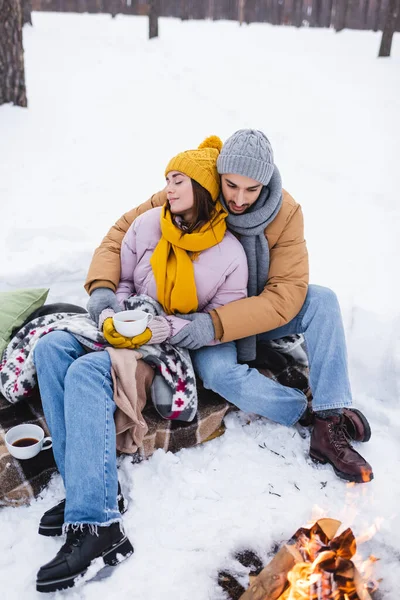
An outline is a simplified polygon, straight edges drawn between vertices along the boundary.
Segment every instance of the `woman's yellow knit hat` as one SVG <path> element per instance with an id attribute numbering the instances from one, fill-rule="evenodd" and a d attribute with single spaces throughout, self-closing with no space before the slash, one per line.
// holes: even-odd
<path id="1" fill-rule="evenodd" d="M 170 160 L 165 171 L 165 175 L 174 170 L 179 171 L 183 173 L 197 182 L 210 192 L 212 198 L 215 202 L 218 197 L 220 189 L 220 178 L 217 171 L 216 162 L 223 144 L 221 140 L 218 136 L 210 136 L 199 145 L 198 149 L 190 150 L 180 153 Z"/>

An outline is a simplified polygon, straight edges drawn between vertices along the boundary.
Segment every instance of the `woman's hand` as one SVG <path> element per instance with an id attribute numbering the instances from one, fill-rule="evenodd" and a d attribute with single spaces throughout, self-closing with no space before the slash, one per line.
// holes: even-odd
<path id="1" fill-rule="evenodd" d="M 148 327 L 143 333 L 138 335 L 131 338 L 127 338 L 116 331 L 114 325 L 113 320 L 110 316 L 104 321 L 103 328 L 103 333 L 105 338 L 113 347 L 118 348 L 129 348 L 133 349 L 138 348 L 143 345 L 149 342 L 152 336 L 152 333 Z"/>

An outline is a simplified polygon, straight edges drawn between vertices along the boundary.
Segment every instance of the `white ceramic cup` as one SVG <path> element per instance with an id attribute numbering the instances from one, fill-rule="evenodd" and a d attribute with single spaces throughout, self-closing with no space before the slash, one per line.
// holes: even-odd
<path id="1" fill-rule="evenodd" d="M 29 459 L 34 457 L 42 450 L 46 450 L 52 447 L 52 437 L 45 437 L 44 431 L 40 426 L 33 424 L 21 424 L 10 429 L 5 436 L 6 447 L 11 455 L 18 459 Z M 25 438 L 29 438 L 37 440 L 37 442 L 26 446 L 14 446 L 13 444 L 19 440 L 27 439 Z"/>
<path id="2" fill-rule="evenodd" d="M 114 326 L 117 332 L 126 337 L 133 337 L 144 332 L 149 322 L 153 319 L 153 315 L 141 310 L 128 310 L 116 313 L 113 318 Z"/>

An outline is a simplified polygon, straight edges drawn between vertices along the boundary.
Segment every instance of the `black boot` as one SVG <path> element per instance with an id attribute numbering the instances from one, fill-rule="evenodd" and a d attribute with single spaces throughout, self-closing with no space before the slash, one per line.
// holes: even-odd
<path id="1" fill-rule="evenodd" d="M 58 536 L 62 535 L 62 528 L 64 523 L 65 499 L 61 501 L 61 502 L 44 513 L 40 521 L 38 532 L 40 535 L 47 536 Z M 121 514 L 125 513 L 127 509 L 127 503 L 122 494 L 120 485 L 118 482 L 118 508 Z"/>
<path id="2" fill-rule="evenodd" d="M 64 522 L 65 503 L 66 503 L 65 499 L 44 513 L 40 521 L 39 525 L 38 534 L 45 536 L 58 536 L 62 535 L 62 529 Z"/>
<path id="3" fill-rule="evenodd" d="M 91 564 L 96 559 L 102 559 L 101 568 L 107 565 L 114 566 L 130 556 L 133 552 L 133 548 L 130 542 L 120 528 L 120 523 L 113 523 L 108 526 L 97 526 L 96 531 L 91 531 L 93 526 L 87 525 L 82 525 L 75 531 L 71 528 L 67 533 L 66 541 L 53 560 L 41 567 L 37 575 L 36 588 L 38 592 L 52 592 L 73 587 L 78 579 L 84 575 Z M 98 568 L 92 575 L 97 575 Z"/>

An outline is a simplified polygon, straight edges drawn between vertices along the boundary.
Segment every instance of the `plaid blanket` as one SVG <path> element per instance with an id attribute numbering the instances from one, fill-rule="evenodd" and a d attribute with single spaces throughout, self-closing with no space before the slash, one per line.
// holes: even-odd
<path id="1" fill-rule="evenodd" d="M 0 394 L 0 506 L 15 506 L 27 504 L 43 490 L 56 470 L 52 450 L 44 452 L 29 460 L 20 461 L 9 455 L 5 445 L 5 433 L 12 427 L 21 423 L 37 423 L 49 434 L 42 410 L 40 398 L 36 387 L 29 399 L 12 404 Z M 159 448 L 172 452 L 176 452 L 184 448 L 189 448 L 218 436 L 224 432 L 223 420 L 227 412 L 236 408 L 214 393 L 203 388 L 199 379 L 197 383 L 198 399 L 198 411 L 193 421 L 187 422 L 163 419 L 152 406 L 146 407 L 143 413 L 149 428 L 142 447 L 134 455 L 130 455 L 131 462 L 136 463 L 151 456 Z M 299 356 L 294 359 L 290 354 L 285 354 L 279 351 L 279 346 L 274 341 L 274 349 L 268 344 L 260 344 L 254 366 L 265 375 L 285 385 L 305 390 L 308 388 L 307 365 L 299 361 Z M 290 351 L 290 340 L 286 339 L 285 352 Z M 299 346 L 295 339 L 293 345 Z"/>
<path id="2" fill-rule="evenodd" d="M 32 423 L 40 425 L 49 436 L 48 428 L 44 418 L 38 391 L 26 402 L 11 404 L 0 394 L 0 507 L 4 506 L 28 504 L 32 498 L 36 497 L 47 484 L 57 469 L 51 449 L 40 453 L 32 459 L 20 461 L 10 455 L 5 445 L 5 433 L 12 427 L 21 423 Z M 199 393 L 200 401 L 196 417 L 190 422 L 163 419 L 151 405 L 145 408 L 143 415 L 149 428 L 143 442 L 143 447 L 130 457 L 134 464 L 149 457 L 159 448 L 172 452 L 191 447 L 224 433 L 223 419 L 227 412 L 234 407 L 211 391 L 206 390 L 199 385 Z"/>
<path id="3" fill-rule="evenodd" d="M 55 313 L 38 316 L 24 325 L 13 337 L 4 351 L 0 364 L 0 392 L 11 404 L 30 397 L 37 383 L 35 366 L 33 360 L 33 350 L 38 340 L 43 336 L 53 331 L 68 331 L 85 347 L 93 351 L 103 350 L 108 344 L 88 314 Z M 141 346 L 140 350 L 143 360 L 156 367 L 156 373 L 152 385 L 151 394 L 154 405 L 161 416 L 167 419 L 177 419 L 190 422 L 195 416 L 197 411 L 197 398 L 196 381 L 189 351 L 166 342 L 161 344 L 149 344 Z M 145 295 L 131 297 L 125 301 L 126 309 L 140 309 L 155 315 L 162 314 L 160 303 Z"/>
<path id="4" fill-rule="evenodd" d="M 36 393 L 28 402 L 21 402 L 17 404 L 11 404 L 0 394 L 0 506 L 28 504 L 32 498 L 37 496 L 49 481 L 51 476 L 56 470 L 52 450 L 40 452 L 37 456 L 29 460 L 19 461 L 8 453 L 5 443 L 5 434 L 11 427 L 23 423 L 33 423 L 42 427 L 45 431 L 45 435 L 50 435 L 44 418 L 39 395 Z"/>

